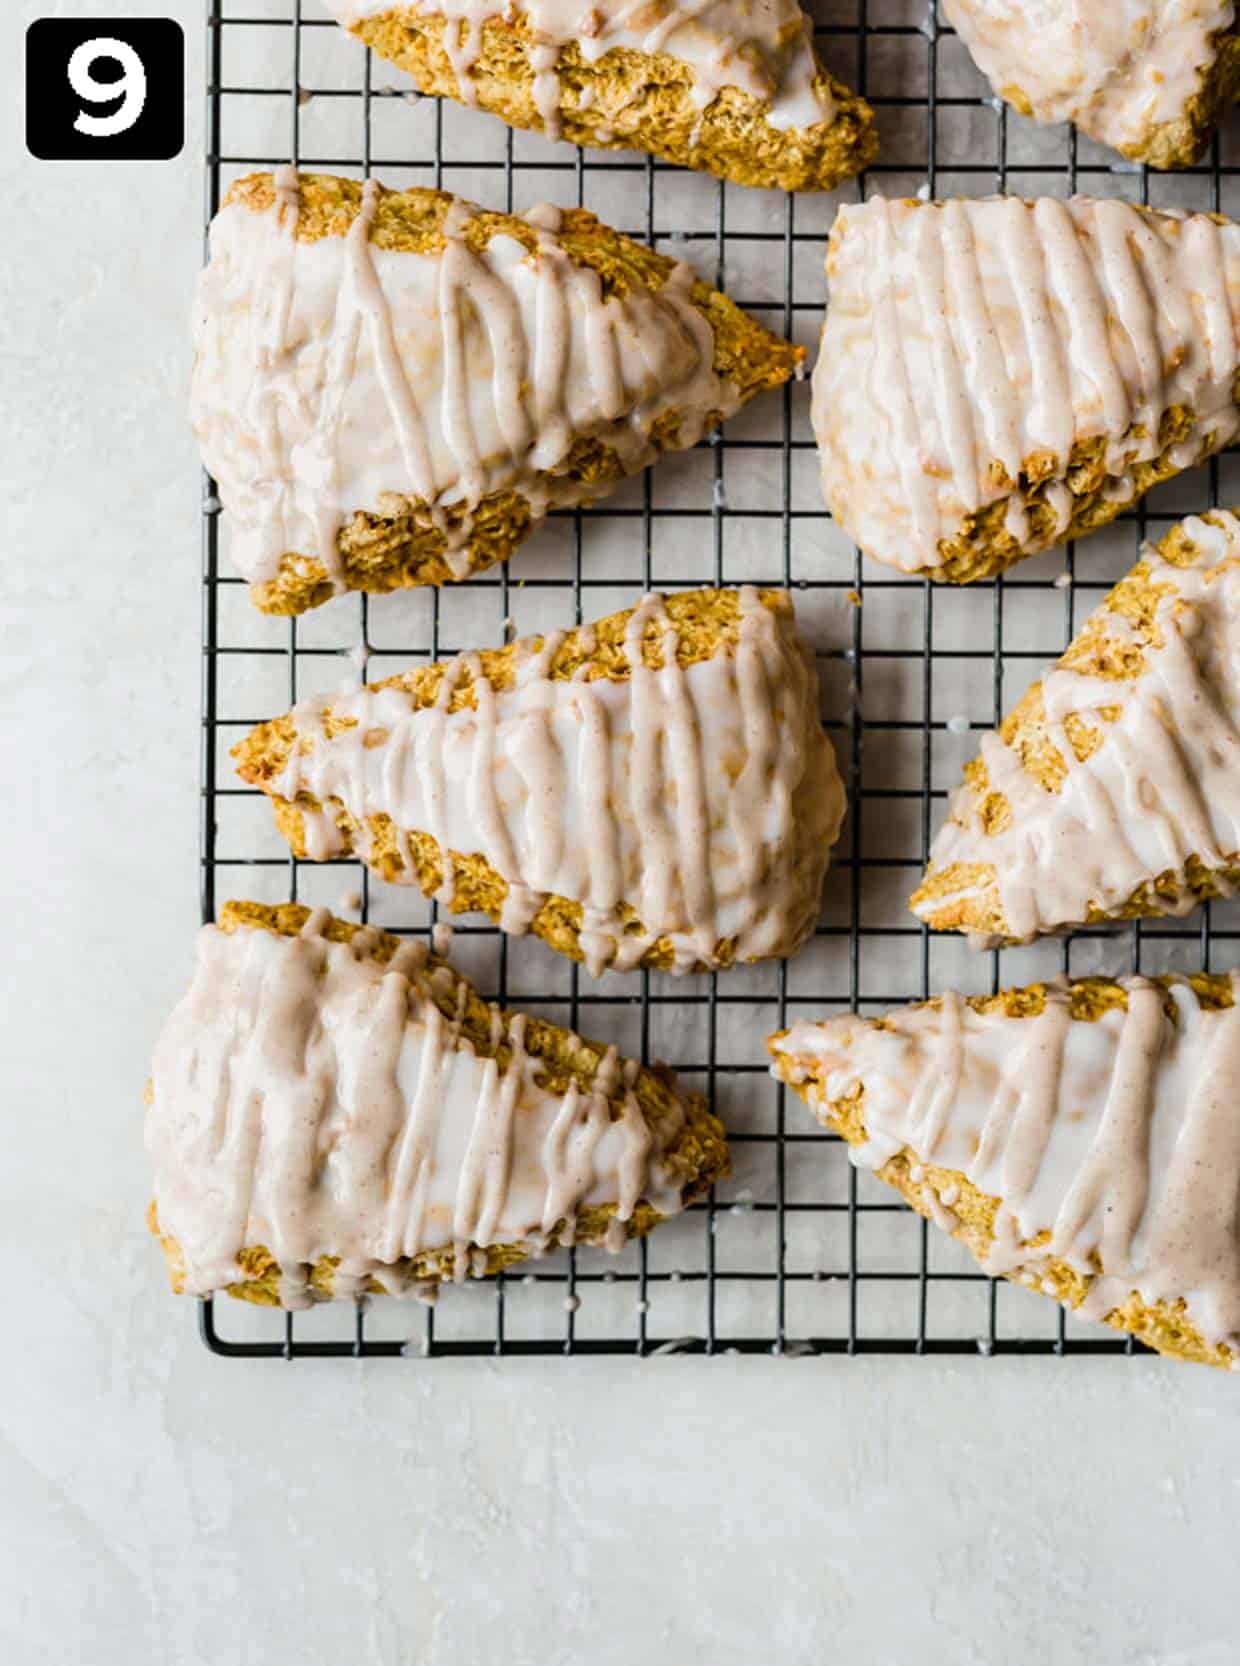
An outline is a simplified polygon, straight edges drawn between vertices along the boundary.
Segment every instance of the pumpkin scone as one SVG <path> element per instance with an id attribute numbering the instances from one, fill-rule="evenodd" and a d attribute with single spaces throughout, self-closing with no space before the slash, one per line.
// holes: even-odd
<path id="1" fill-rule="evenodd" d="M 951 803 L 949 819 L 933 841 L 928 869 L 909 906 L 931 927 L 977 933 L 984 943 L 1018 942 L 1086 923 L 1186 914 L 1201 900 L 1232 895 L 1240 883 L 1240 521 L 1231 511 L 1214 511 L 1175 526 L 1104 599 L 1058 661 L 1037 680 L 981 747 Z"/>
<path id="2" fill-rule="evenodd" d="M 828 507 L 866 554 L 909 573 L 956 583 L 991 577 L 1026 556 L 1099 528 L 1151 488 L 1225 447 L 1240 433 L 1240 226 L 1219 216 L 1162 214 L 1117 200 L 1077 199 L 873 200 L 839 210 L 828 244 L 830 299 L 814 381 L 813 417 Z"/>
<path id="3" fill-rule="evenodd" d="M 417 944 L 298 907 L 232 903 L 200 934 L 194 979 L 156 1044 L 145 1140 L 155 1170 L 150 1226 L 162 1241 L 175 1291 L 203 1295 L 219 1289 L 251 1301 L 290 1308 L 372 1292 L 400 1294 L 445 1280 L 484 1276 L 562 1244 L 601 1244 L 614 1250 L 678 1212 L 728 1170 L 728 1151 L 720 1122 L 664 1068 L 647 1069 L 547 1022 L 490 1006 L 446 963 Z"/>
<path id="4" fill-rule="evenodd" d="M 679 263 L 610 230 L 584 209 L 536 208 L 524 216 L 490 213 L 434 189 L 387 192 L 380 185 L 283 169 L 237 181 L 211 228 L 211 258 L 198 283 L 191 410 L 206 467 L 218 483 L 233 560 L 265 612 L 296 615 L 344 590 L 380 591 L 463 579 L 507 557 L 551 509 L 595 500 L 666 452 L 688 448 L 756 393 L 779 386 L 798 370 L 804 351 L 771 334 Z"/>
<path id="5" fill-rule="evenodd" d="M 853 1161 L 896 1188 L 915 1209 L 967 1246 L 987 1273 L 1013 1279 L 1176 1358 L 1234 1368 L 1240 1353 L 1240 1004 L 1240 971 L 1227 975 L 1041 983 L 987 997 L 950 994 L 873 1019 L 850 1015 L 797 1024 L 770 1039 L 774 1075 L 796 1089 L 822 1123 L 845 1138 Z"/>
<path id="6" fill-rule="evenodd" d="M 425 665 L 377 684 L 315 699 L 256 729 L 233 750 L 241 778 L 271 796 L 279 828 L 298 856 L 320 859 L 354 853 L 388 881 L 418 885 L 454 912 L 481 911 L 509 932 L 535 934 L 597 975 L 609 967 L 691 971 L 791 954 L 812 931 L 819 916 L 823 876 L 844 813 L 845 794 L 819 714 L 818 676 L 785 592 L 749 588 L 646 596 L 637 607 L 590 625 Z"/>
<path id="7" fill-rule="evenodd" d="M 994 90 L 1023 114 L 1043 123 L 1072 122 L 1085 134 L 1133 159 L 1161 169 L 1188 166 L 1202 159 L 1221 113 L 1240 94 L 1240 51 L 1233 0 L 1039 0 L 1035 6 L 1010 0 L 944 0 L 945 14 Z"/>
<path id="8" fill-rule="evenodd" d="M 592 147 L 635 149 L 742 184 L 796 190 L 828 190 L 865 168 L 878 149 L 871 107 L 821 65 L 814 48 L 811 21 L 794 0 L 595 0 L 590 4 L 529 0 L 518 6 L 498 0 L 430 0 L 421 5 L 382 0 L 326 0 L 336 19 L 381 56 L 410 74 L 422 92 L 446 96 L 495 114 L 511 125 Z"/>

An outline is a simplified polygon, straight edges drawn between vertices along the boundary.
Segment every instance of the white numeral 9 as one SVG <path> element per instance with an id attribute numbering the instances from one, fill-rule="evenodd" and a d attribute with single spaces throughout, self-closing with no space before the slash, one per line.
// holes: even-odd
<path id="1" fill-rule="evenodd" d="M 92 137 L 112 137 L 128 131 L 139 120 L 147 98 L 147 74 L 141 58 L 128 43 L 109 37 L 98 37 L 82 43 L 73 53 L 68 64 L 68 78 L 74 92 L 87 104 L 111 103 L 119 98 L 123 101 L 115 112 L 100 116 L 81 111 L 74 122 L 75 130 Z M 98 81 L 92 73 L 93 66 L 101 57 L 119 62 L 123 73 L 119 79 L 109 82 Z"/>

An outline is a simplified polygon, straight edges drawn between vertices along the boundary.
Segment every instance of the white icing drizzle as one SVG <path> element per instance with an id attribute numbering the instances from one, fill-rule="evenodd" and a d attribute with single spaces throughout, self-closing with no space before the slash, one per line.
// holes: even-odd
<path id="1" fill-rule="evenodd" d="M 297 739 L 285 768 L 267 790 L 290 801 L 300 793 L 341 805 L 358 824 L 383 813 L 403 838 L 406 882 L 417 881 L 407 835 L 428 832 L 444 852 L 483 856 L 509 884 L 500 923 L 507 932 L 524 932 L 550 894 L 582 904 L 580 944 L 589 971 L 632 969 L 659 937 L 670 938 L 678 971 L 716 963 L 719 942 L 733 939 L 738 960 L 789 954 L 816 924 L 828 851 L 842 820 L 845 796 L 819 716 L 816 670 L 787 609 L 773 610 L 748 586 L 739 593 L 740 621 L 736 649 L 681 667 L 675 627 L 660 596 L 646 596 L 625 624 L 626 677 L 551 679 L 549 671 L 561 634 L 518 644 L 515 687 L 497 691 L 484 676 L 476 654 L 447 663 L 434 706 L 417 709 L 402 686 L 377 686 L 306 701 L 291 714 Z M 304 811 L 308 851 L 315 858 L 336 854 L 342 845 L 331 811 Z M 640 644 L 652 624 L 662 636 L 662 668 L 645 666 Z M 450 694 L 468 668 L 477 704 L 449 713 Z M 439 900 L 451 903 L 456 881 L 449 861 Z M 359 855 L 371 861 L 368 833 L 361 832 Z M 624 903 L 635 909 L 641 927 L 621 917 Z M 324 732 L 329 708 L 335 734 Z"/>
<path id="2" fill-rule="evenodd" d="M 318 910 L 295 938 L 258 928 L 203 928 L 192 985 L 170 1018 L 157 1044 L 146 1130 L 160 1231 L 176 1239 L 184 1256 L 186 1291 L 200 1295 L 245 1277 L 237 1261 L 242 1247 L 266 1246 L 281 1267 L 281 1304 L 301 1307 L 312 1301 L 307 1272 L 319 1256 L 339 1256 L 333 1294 L 350 1298 L 373 1276 L 395 1295 L 410 1289 L 395 1261 L 451 1246 L 457 1280 L 484 1269 L 487 1246 L 522 1243 L 541 1250 L 560 1220 L 571 1243 L 579 1211 L 610 1202 L 624 1224 L 643 1199 L 665 1216 L 682 1208 L 682 1184 L 663 1158 L 686 1118 L 681 1100 L 653 1126 L 633 1094 L 638 1065 L 607 1051 L 590 1090 L 554 1094 L 541 1085 L 546 1067 L 525 1052 L 525 1017 L 511 1016 L 506 1032 L 513 1053 L 505 1066 L 478 1054 L 459 1026 L 468 986 L 418 944 L 403 945 L 385 967 L 369 955 L 376 934 L 368 927 L 346 945 L 326 939 L 327 911 Z M 432 992 L 456 1007 L 456 1018 L 446 1018 Z M 492 1040 L 504 1032 L 496 1010 Z"/>
<path id="3" fill-rule="evenodd" d="M 251 582 L 271 581 L 286 554 L 317 558 L 338 589 L 342 581 L 337 536 L 354 513 L 398 514 L 408 498 L 428 504 L 450 540 L 445 559 L 457 579 L 470 571 L 470 512 L 490 493 L 517 489 L 528 501 L 535 519 L 606 489 L 561 474 L 575 440 L 596 436 L 631 474 L 657 458 L 650 431 L 662 416 L 678 414 L 677 448 L 696 444 L 709 419 L 730 414 L 740 402 L 735 385 L 714 373 L 714 331 L 689 298 L 696 276 L 678 262 L 657 290 L 638 288 L 604 298 L 598 272 L 572 262 L 557 239 L 560 211 L 544 204 L 522 219 L 537 236 L 536 250 L 501 232 L 476 253 L 461 235 L 478 209 L 450 199 L 442 249 L 430 254 L 378 248 L 370 239 L 380 188 L 371 180 L 347 235 L 298 240 L 299 176 L 287 166 L 276 171 L 274 205 L 262 213 L 233 202 L 212 223 L 210 260 L 198 282 L 191 408 L 195 431 L 228 513 L 233 560 Z M 461 525 L 451 529 L 442 512 L 449 506 L 466 511 Z"/>
<path id="4" fill-rule="evenodd" d="M 1058 664 L 1040 678 L 1047 737 L 1067 767 L 1058 791 L 1051 791 L 1024 768 L 1018 751 L 993 730 L 980 743 L 987 785 L 981 794 L 967 780 L 953 797 L 948 820 L 931 845 L 929 876 L 956 863 L 990 864 L 995 878 L 973 891 L 996 889 L 1011 939 L 1024 940 L 1086 921 L 1091 907 L 1110 913 L 1159 876 L 1170 872 L 1181 880 L 1190 855 L 1212 874 L 1224 895 L 1233 889 L 1223 870 L 1236 867 L 1240 851 L 1240 521 L 1232 513 L 1214 512 L 1210 521 L 1190 517 L 1181 527 L 1197 554 L 1193 566 L 1177 567 L 1148 545 L 1143 552 L 1151 584 L 1161 589 L 1140 676 L 1127 680 L 1087 676 Z M 1076 714 L 1102 732 L 1102 743 L 1082 762 L 1074 752 L 1064 724 Z M 1007 797 L 1011 819 L 1001 832 L 988 833 L 982 818 L 984 799 L 995 791 Z M 1132 625 L 1103 606 L 1097 614 L 1112 638 L 1131 639 Z M 1160 895 L 1160 913 L 1183 916 L 1196 905 L 1187 888 L 1182 896 Z M 918 898 L 914 911 L 928 919 L 963 893 Z M 1119 714 L 1111 721 L 1093 714 L 1116 708 Z"/>
<path id="5" fill-rule="evenodd" d="M 812 42 L 812 24 L 795 0 L 523 0 L 519 8 L 531 31 L 530 63 L 535 75 L 533 95 L 544 130 L 552 139 L 561 136 L 561 89 L 556 67 L 561 49 L 574 44 L 587 64 L 596 64 L 613 49 L 671 56 L 693 70 L 693 103 L 705 111 L 725 88 L 735 88 L 764 104 L 767 123 L 779 130 L 799 130 L 832 123 L 837 109 L 825 82 L 814 85 L 819 73 Z M 370 18 L 403 11 L 446 19 L 443 41 L 463 102 L 476 102 L 471 72 L 481 50 L 481 32 L 488 20 L 513 17 L 508 0 L 428 0 L 425 5 L 396 5 L 393 0 L 326 0 L 327 9 L 347 28 Z"/>
<path id="6" fill-rule="evenodd" d="M 1182 217 L 1143 211 L 1121 201 L 996 198 L 925 203 L 879 199 L 840 208 L 829 244 L 830 302 L 814 377 L 813 418 L 828 505 L 867 554 L 909 572 L 934 568 L 943 562 L 939 543 L 960 533 L 965 516 L 1007 498 L 1005 527 L 1027 554 L 1061 540 L 1072 515 L 1073 497 L 1065 481 L 1074 442 L 1103 438 L 1108 496 L 1123 503 L 1134 495 L 1133 466 L 1160 455 L 1159 419 L 1173 405 L 1187 406 L 1196 420 L 1170 460 L 1184 469 L 1229 443 L 1240 429 L 1233 387 L 1240 364 L 1240 227 L 1201 215 Z M 1014 484 L 1030 458 L 1053 459 L 1044 496 L 1056 513 L 1052 531 L 1035 535 Z"/>
<path id="7" fill-rule="evenodd" d="M 1166 980 L 1175 1017 L 1166 1016 L 1163 987 L 1139 977 L 1122 980 L 1128 1003 L 1091 1020 L 1071 1018 L 1067 985 L 1049 987 L 1041 1014 L 1024 1017 L 974 1010 L 958 995 L 888 1014 L 882 1028 L 854 1015 L 797 1024 L 774 1044 L 776 1075 L 808 1090 L 820 1110 L 863 1086 L 862 1116 L 868 1143 L 849 1147 L 854 1163 L 876 1171 L 903 1149 L 920 1164 L 956 1171 L 1000 1202 L 985 1268 L 1041 1287 L 1052 1257 L 1094 1277 L 1079 1313 L 1102 1320 L 1137 1291 L 1145 1303 L 1185 1301 L 1189 1316 L 1208 1344 L 1240 1348 L 1240 1015 L 1240 1004 L 1207 1012 L 1184 977 Z M 1232 974 L 1233 997 L 1240 999 L 1240 971 Z"/>
<path id="8" fill-rule="evenodd" d="M 1201 90 L 1203 77 L 1218 52 L 1212 37 L 1231 28 L 1236 10 L 1229 0 L 1113 0 L 1106 5 L 1075 0 L 945 0 L 943 11 L 998 94 L 1029 109 L 1039 122 L 1073 121 L 1088 135 L 1120 150 L 1140 154 L 1155 126 L 1182 120 L 1187 102 Z"/>

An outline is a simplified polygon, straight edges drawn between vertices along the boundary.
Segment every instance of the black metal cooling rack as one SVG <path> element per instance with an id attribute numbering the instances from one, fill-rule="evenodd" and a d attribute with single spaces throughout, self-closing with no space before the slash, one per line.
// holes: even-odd
<path id="1" fill-rule="evenodd" d="M 827 1354 L 1130 1354 L 1144 1351 L 1073 1320 L 1045 1299 L 983 1277 L 964 1253 L 848 1164 L 843 1148 L 767 1078 L 762 1036 L 801 1015 L 921 999 L 950 982 L 986 989 L 1051 973 L 1224 964 L 1240 917 L 1219 906 L 1189 920 L 980 957 L 932 937 L 902 909 L 960 766 L 1036 669 L 1055 655 L 1151 531 L 1217 501 L 1230 457 L 1160 492 L 1106 535 L 1024 566 L 1019 575 L 953 592 L 885 573 L 840 540 L 819 502 L 803 387 L 764 397 L 695 454 L 667 461 L 594 510 L 561 513 L 511 565 L 441 595 L 343 599 L 299 622 L 257 617 L 223 554 L 219 505 L 207 480 L 203 514 L 202 917 L 232 894 L 332 902 L 352 883 L 361 914 L 391 928 L 429 932 L 435 912 L 347 864 L 300 864 L 280 852 L 260 806 L 233 778 L 226 750 L 244 731 L 314 687 L 329 687 L 370 654 L 401 663 L 496 639 L 515 609 L 555 610 L 566 624 L 630 603 L 643 588 L 751 579 L 788 584 L 819 652 L 828 725 L 849 784 L 850 807 L 817 940 L 790 964 L 680 981 L 642 974 L 596 984 L 537 945 L 513 944 L 491 928 L 457 927 L 457 952 L 484 992 L 667 1061 L 713 1097 L 731 1131 L 738 1173 L 728 1186 L 618 1259 L 574 1251 L 445 1296 L 436 1309 L 383 1300 L 286 1316 L 210 1299 L 200 1304 L 201 1337 L 214 1353 L 253 1357 L 722 1353 Z M 207 0 L 206 214 L 211 218 L 231 177 L 279 162 L 440 185 L 505 209 L 550 197 L 587 204 L 626 232 L 677 251 L 776 329 L 812 344 L 823 309 L 822 259 L 831 203 L 734 188 L 627 153 L 582 152 L 412 94 L 397 70 L 370 57 L 308 0 Z M 1176 177 L 1149 175 L 1063 130 L 1037 130 L 992 98 L 952 33 L 918 0 L 836 0 L 818 30 L 823 57 L 873 102 L 883 137 L 879 161 L 840 194 L 1086 191 L 1225 210 L 1239 169 L 1219 156 Z"/>

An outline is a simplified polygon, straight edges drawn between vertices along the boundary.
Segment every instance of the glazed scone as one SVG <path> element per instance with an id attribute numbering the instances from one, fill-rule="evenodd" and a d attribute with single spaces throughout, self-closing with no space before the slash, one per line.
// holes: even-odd
<path id="1" fill-rule="evenodd" d="M 298 856 L 320 859 L 355 853 L 386 880 L 417 885 L 455 912 L 483 911 L 508 932 L 531 932 L 599 974 L 608 967 L 700 970 L 793 953 L 817 923 L 829 849 L 838 835 L 846 798 L 819 715 L 817 675 L 785 592 L 747 588 L 646 596 L 636 608 L 584 627 L 422 666 L 381 683 L 309 701 L 254 731 L 234 749 L 240 777 L 271 795 L 278 825 Z"/>
<path id="2" fill-rule="evenodd" d="M 150 1223 L 165 1249 L 174 1290 L 201 1295 L 220 1289 L 252 1301 L 294 1308 L 368 1292 L 402 1293 L 443 1280 L 485 1276 L 561 1244 L 602 1244 L 614 1250 L 682 1209 L 728 1170 L 724 1131 L 699 1097 L 683 1093 L 668 1070 L 643 1068 L 552 1024 L 486 1004 L 452 968 L 417 944 L 298 907 L 232 903 L 200 934 L 195 977 L 156 1044 L 145 1141 L 155 1171 Z"/>
<path id="3" fill-rule="evenodd" d="M 390 193 L 377 184 L 282 170 L 235 183 L 211 229 L 211 258 L 198 284 L 191 408 L 205 464 L 219 486 L 234 560 L 264 611 L 295 615 L 343 590 L 379 591 L 458 580 L 506 558 L 550 509 L 597 499 L 668 450 L 686 449 L 758 391 L 780 385 L 797 370 L 804 352 L 772 335 L 680 264 L 609 230 L 584 210 L 535 209 L 523 217 L 491 213 L 429 188 Z"/>
<path id="4" fill-rule="evenodd" d="M 496 114 L 511 125 L 592 147 L 637 149 L 741 184 L 799 190 L 829 190 L 867 165 L 878 149 L 870 106 L 822 67 L 813 45 L 811 23 L 795 0 L 713 0 L 686 6 L 672 0 L 595 0 L 592 6 L 565 4 L 565 0 L 528 0 L 519 8 L 494 0 L 433 0 L 422 6 L 383 0 L 326 0 L 332 15 L 378 53 L 409 73 L 423 92 L 450 97 Z"/>
<path id="5" fill-rule="evenodd" d="M 909 906 L 931 927 L 977 933 L 985 943 L 1019 942 L 1084 923 L 1187 914 L 1199 901 L 1233 894 L 1240 882 L 1240 519 L 1227 510 L 1182 521 L 1142 558 L 1092 614 L 1059 661 L 1035 682 L 995 731 L 985 736 L 931 848 L 929 868 Z"/>
<path id="6" fill-rule="evenodd" d="M 1035 0 L 944 0 L 945 15 L 996 92 L 1025 115 L 1042 122 L 1074 122 L 1082 132 L 1131 158 L 1159 168 L 1185 167 L 1202 159 L 1220 113 L 1240 92 L 1240 54 L 1232 0 Z"/>
<path id="7" fill-rule="evenodd" d="M 1172 216 L 1111 200 L 991 198 L 934 202 L 875 199 L 839 210 L 829 241 L 830 300 L 814 380 L 813 416 L 828 507 L 866 554 L 905 571 L 957 583 L 992 576 L 1029 554 L 1095 530 L 1153 486 L 1228 445 L 1240 429 L 1240 226 L 1214 215 Z"/>
<path id="8" fill-rule="evenodd" d="M 1078 980 L 965 998 L 953 993 L 873 1019 L 850 1015 L 796 1025 L 770 1039 L 775 1075 L 796 1089 L 824 1125 L 844 1136 L 854 1162 L 897 1188 L 914 1208 L 967 1246 L 986 1272 L 1015 1280 L 1176 1358 L 1234 1368 L 1240 1348 L 1240 1040 L 1239 971 L 1226 976 Z"/>

